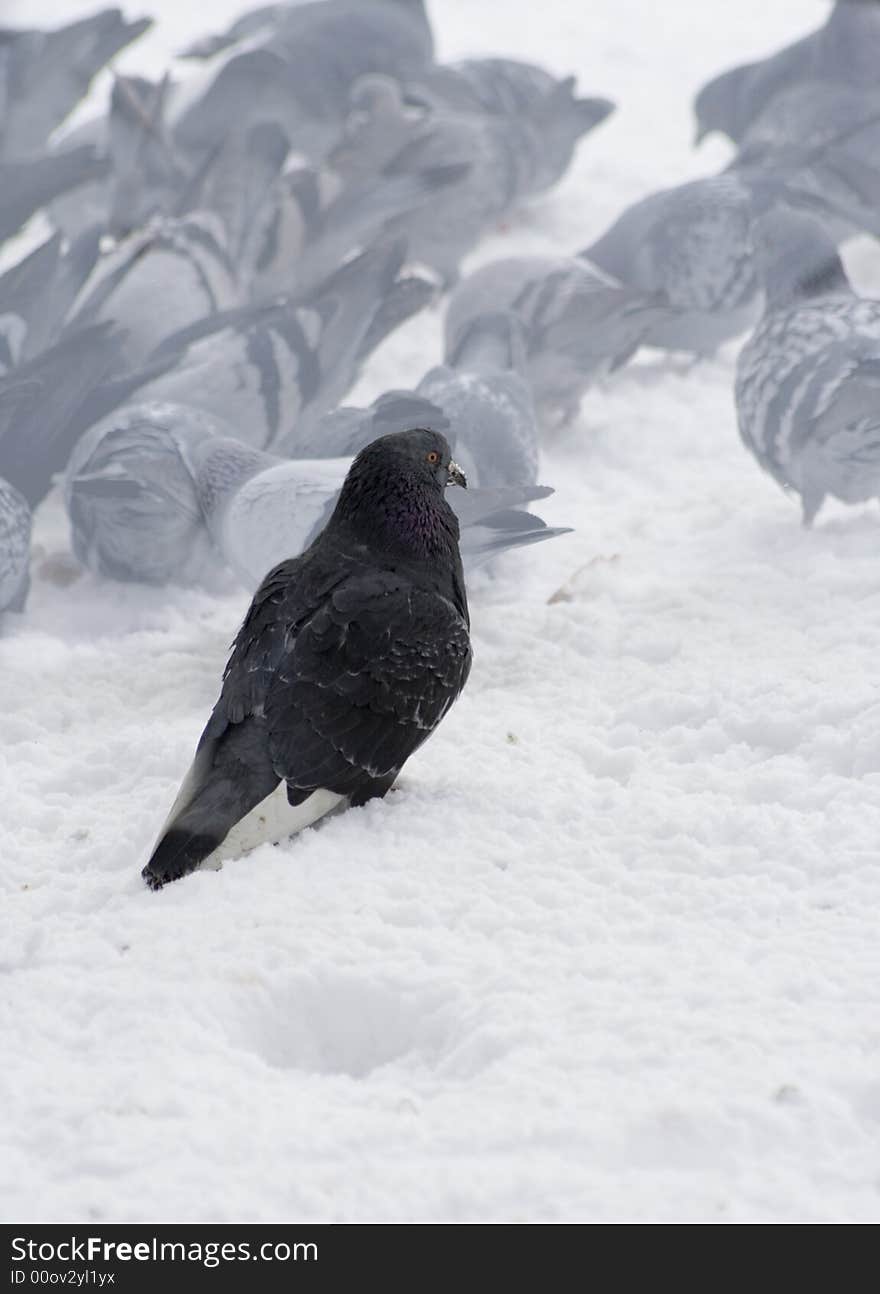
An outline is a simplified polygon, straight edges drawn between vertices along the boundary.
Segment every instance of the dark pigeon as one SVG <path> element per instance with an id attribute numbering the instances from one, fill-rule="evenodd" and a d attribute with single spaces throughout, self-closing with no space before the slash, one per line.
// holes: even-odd
<path id="1" fill-rule="evenodd" d="M 194 870 L 220 847 L 232 855 L 265 839 L 303 829 L 338 806 L 363 804 L 388 792 L 407 759 L 429 737 L 463 689 L 471 666 L 468 609 L 458 542 L 458 523 L 443 494 L 447 484 L 466 484 L 442 434 L 413 430 L 373 441 L 354 461 L 329 523 L 305 553 L 274 568 L 263 581 L 235 641 L 218 700 L 197 747 L 195 758 L 142 876 L 154 890 Z"/>

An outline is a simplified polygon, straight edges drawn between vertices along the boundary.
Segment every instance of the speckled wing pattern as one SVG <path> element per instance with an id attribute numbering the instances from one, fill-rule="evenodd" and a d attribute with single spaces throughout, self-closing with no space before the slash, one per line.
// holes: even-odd
<path id="1" fill-rule="evenodd" d="M 736 402 L 741 438 L 763 466 L 780 484 L 801 486 L 799 459 L 814 447 L 817 433 L 823 426 L 826 442 L 830 433 L 829 412 L 844 387 L 867 364 L 880 359 L 880 304 L 842 294 L 768 313 L 741 353 L 737 369 Z M 873 402 L 866 398 L 861 418 L 879 406 L 875 396 Z M 859 410 L 850 409 L 850 424 L 859 421 Z M 843 423 L 836 430 L 845 431 Z"/>

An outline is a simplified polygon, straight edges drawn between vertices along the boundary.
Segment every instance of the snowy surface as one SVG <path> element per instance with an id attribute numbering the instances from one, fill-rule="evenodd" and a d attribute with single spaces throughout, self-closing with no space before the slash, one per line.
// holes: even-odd
<path id="1" fill-rule="evenodd" d="M 558 488 L 544 515 L 577 533 L 518 556 L 471 588 L 476 664 L 464 696 L 386 800 L 153 895 L 138 876 L 214 698 L 227 649 L 247 601 L 241 592 L 142 591 L 73 576 L 57 499 L 41 511 L 30 610 L 2 639 L 2 1018 L 3 1218 L 24 1221 L 446 1220 L 873 1221 L 880 1219 L 880 688 L 880 522 L 875 509 L 827 508 L 813 534 L 738 443 L 731 400 L 732 349 L 698 368 L 650 354 L 585 400 L 581 420 L 547 442 L 541 477 Z M 486 242 L 471 263 L 514 251 L 574 250 L 596 236 L 623 205 L 651 189 L 715 169 L 728 155 L 720 140 L 691 152 L 690 96 L 708 75 L 811 30 L 828 10 L 819 0 L 674 0 L 531 1 L 493 0 L 432 0 L 442 56 L 503 52 L 578 73 L 583 92 L 611 95 L 621 108 L 583 147 L 565 183 Z M 165 26 L 121 59 L 122 68 L 156 71 L 172 50 L 241 7 L 144 0 Z M 378 354 L 358 394 L 412 382 L 439 356 L 440 314 L 420 316 Z M 5 22 L 61 22 L 78 9 L 70 0 L 5 0 Z M 851 253 L 861 287 L 880 291 L 880 254 L 868 243 Z"/>

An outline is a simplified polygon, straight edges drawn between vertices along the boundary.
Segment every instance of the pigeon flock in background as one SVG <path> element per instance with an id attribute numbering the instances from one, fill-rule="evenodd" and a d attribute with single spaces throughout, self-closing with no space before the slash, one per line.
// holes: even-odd
<path id="1" fill-rule="evenodd" d="M 291 0 L 247 12 L 227 30 L 181 52 L 190 73 L 170 72 L 157 82 L 115 74 L 105 113 L 60 131 L 101 70 L 151 25 L 108 10 L 54 31 L 0 30 L 0 248 L 40 212 L 54 232 L 0 273 L 0 611 L 23 611 L 27 602 L 32 511 L 55 485 L 62 490 L 75 558 L 102 578 L 149 583 L 207 583 L 224 568 L 257 593 L 204 739 L 225 770 L 243 760 L 261 788 L 287 782 L 291 806 L 328 787 L 320 777 L 348 747 L 342 710 L 302 766 L 290 763 L 290 733 L 315 722 L 306 697 L 270 720 L 279 677 L 296 690 L 312 663 L 279 654 L 275 616 L 296 612 L 300 572 L 307 570 L 312 610 L 345 636 L 342 604 L 372 622 L 377 652 L 384 640 L 371 600 L 404 592 L 384 589 L 381 560 L 351 603 L 314 571 L 345 550 L 354 479 L 384 470 L 371 445 L 398 463 L 425 450 L 470 487 L 446 502 L 431 473 L 420 508 L 451 536 L 441 583 L 427 592 L 454 607 L 456 667 L 436 664 L 438 619 L 401 629 L 432 679 L 437 668 L 447 691 L 394 716 L 353 757 L 366 783 L 334 775 L 334 803 L 384 793 L 403 761 L 440 719 L 467 675 L 465 572 L 512 549 L 565 534 L 529 510 L 553 490 L 539 481 L 541 435 L 575 417 L 585 392 L 648 346 L 702 358 L 752 329 L 738 360 L 734 397 L 743 444 L 784 489 L 798 493 L 808 525 L 827 496 L 854 503 L 880 495 L 880 305 L 852 292 L 837 249 L 854 232 L 880 236 L 880 0 L 836 0 L 823 27 L 769 58 L 718 75 L 696 95 L 697 140 L 722 131 L 738 150 L 724 171 L 644 196 L 580 252 L 499 259 L 462 278 L 462 258 L 522 204 L 560 181 L 583 138 L 615 110 L 608 98 L 577 96 L 574 81 L 524 62 L 490 57 L 438 64 L 424 0 Z M 389 334 L 446 293 L 444 354 L 407 389 L 386 391 L 365 409 L 343 403 L 371 356 Z M 213 845 L 200 813 L 223 797 L 200 753 L 148 879 L 157 884 L 194 866 Z"/>

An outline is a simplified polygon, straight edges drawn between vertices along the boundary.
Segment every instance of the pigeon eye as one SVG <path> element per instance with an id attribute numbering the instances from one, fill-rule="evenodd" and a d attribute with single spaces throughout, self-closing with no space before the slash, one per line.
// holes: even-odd
<path id="1" fill-rule="evenodd" d="M 440 460 L 440 454 L 436 451 L 429 451 L 426 457 L 428 463 L 432 465 L 436 465 Z"/>

